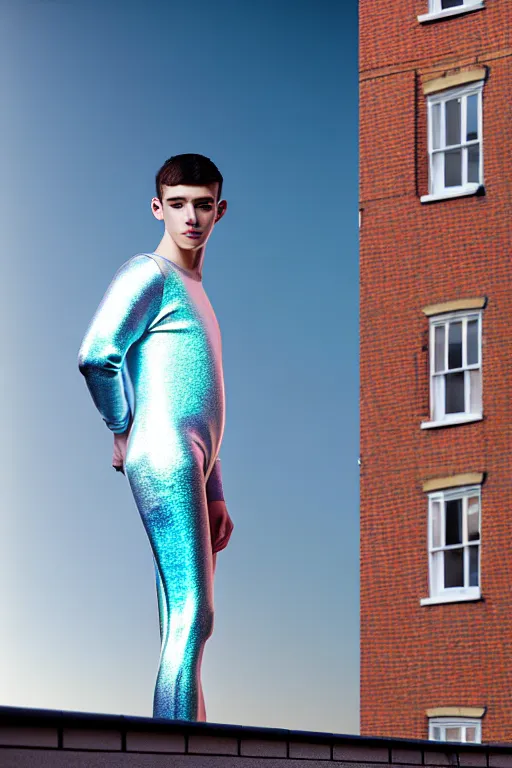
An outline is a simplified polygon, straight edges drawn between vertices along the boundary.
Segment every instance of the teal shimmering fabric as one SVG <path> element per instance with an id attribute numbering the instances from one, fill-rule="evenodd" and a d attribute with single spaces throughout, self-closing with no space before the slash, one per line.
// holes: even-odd
<path id="1" fill-rule="evenodd" d="M 205 643 L 213 630 L 213 569 L 206 487 L 209 477 L 219 473 L 218 455 L 224 430 L 225 406 L 220 333 L 215 314 L 197 275 L 156 254 L 136 254 L 118 269 L 89 325 L 80 348 L 78 363 L 94 402 L 109 429 L 115 433 L 129 432 L 124 469 L 152 548 L 156 572 L 162 643 L 154 700 L 154 716 L 174 719 L 197 720 L 201 661 Z"/>

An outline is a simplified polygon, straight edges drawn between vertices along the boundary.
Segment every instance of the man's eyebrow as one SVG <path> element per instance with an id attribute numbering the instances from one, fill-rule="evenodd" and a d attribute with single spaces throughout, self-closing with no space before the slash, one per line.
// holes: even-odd
<path id="1" fill-rule="evenodd" d="M 195 198 L 194 197 L 193 202 L 197 202 L 201 201 L 208 202 L 214 202 L 214 198 L 211 196 L 205 196 L 207 197 L 203 197 Z M 186 201 L 186 198 L 182 197 L 169 197 L 165 198 L 166 203 L 167 202 L 178 201 Z"/>

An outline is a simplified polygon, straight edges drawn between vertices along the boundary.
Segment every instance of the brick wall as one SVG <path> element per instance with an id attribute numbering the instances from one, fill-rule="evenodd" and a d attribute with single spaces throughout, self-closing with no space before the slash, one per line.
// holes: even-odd
<path id="1" fill-rule="evenodd" d="M 512 741 L 512 592 L 510 588 L 512 528 L 512 320 L 511 258 L 512 150 L 512 49 L 510 45 L 512 4 L 506 0 L 486 0 L 485 9 L 427 24 L 419 24 L 416 15 L 427 12 L 427 0 L 388 4 L 375 0 L 360 0 L 360 160 L 362 221 L 360 235 L 361 583 L 361 734 L 427 738 L 426 708 L 442 706 L 486 706 L 481 732 L 484 741 Z M 428 191 L 426 101 L 422 88 L 424 80 L 472 66 L 488 66 L 488 75 L 483 92 L 483 141 L 485 194 L 424 204 L 418 199 Z M 420 606 L 420 599 L 428 596 L 427 499 L 421 485 L 427 478 L 478 470 L 487 473 L 482 489 L 481 601 Z M 476 296 L 489 297 L 483 313 L 483 421 L 423 431 L 419 423 L 429 419 L 428 320 L 420 309 L 428 304 Z"/>

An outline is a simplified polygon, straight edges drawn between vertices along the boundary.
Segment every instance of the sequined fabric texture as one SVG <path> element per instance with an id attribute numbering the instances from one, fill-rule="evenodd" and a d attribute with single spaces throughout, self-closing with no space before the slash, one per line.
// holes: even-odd
<path id="1" fill-rule="evenodd" d="M 136 254 L 117 270 L 89 326 L 80 347 L 78 362 L 94 402 L 111 432 L 123 433 L 131 424 L 126 454 L 125 471 L 153 551 L 157 580 L 162 646 L 154 700 L 154 717 L 197 720 L 199 672 L 204 645 L 213 628 L 213 592 L 212 555 L 205 486 L 218 456 L 224 428 L 225 409 L 220 330 L 200 278 L 155 254 Z"/>

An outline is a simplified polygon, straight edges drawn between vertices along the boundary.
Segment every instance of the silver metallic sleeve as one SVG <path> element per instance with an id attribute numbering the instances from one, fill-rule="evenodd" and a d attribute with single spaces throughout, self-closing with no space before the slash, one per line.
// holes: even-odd
<path id="1" fill-rule="evenodd" d="M 208 502 L 219 501 L 224 501 L 221 466 L 221 461 L 218 457 L 215 462 L 206 484 L 206 493 Z"/>
<path id="2" fill-rule="evenodd" d="M 128 348 L 142 336 L 150 322 L 158 312 L 161 303 L 164 279 L 156 263 L 151 259 L 139 254 L 126 261 L 116 272 L 101 301 L 87 329 L 78 353 L 78 366 L 85 379 L 94 403 L 109 429 L 114 433 L 122 433 L 126 431 L 133 416 L 123 379 L 123 365 Z"/>

